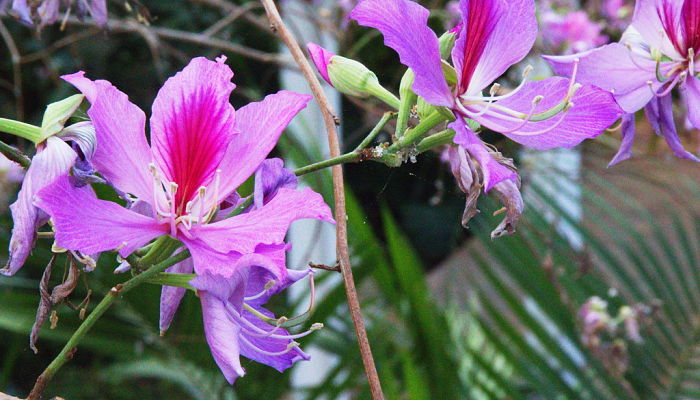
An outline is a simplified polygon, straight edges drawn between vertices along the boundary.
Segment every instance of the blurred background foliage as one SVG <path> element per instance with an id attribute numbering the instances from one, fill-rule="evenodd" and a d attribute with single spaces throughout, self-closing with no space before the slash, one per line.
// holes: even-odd
<path id="1" fill-rule="evenodd" d="M 488 233 L 498 222 L 495 202 L 484 196 L 479 214 L 466 230 L 459 225 L 464 199 L 438 153 L 428 153 L 396 170 L 370 163 L 347 165 L 349 232 L 353 260 L 370 337 L 387 399 L 617 399 L 700 398 L 700 184 L 697 167 L 659 152 L 654 135 L 642 131 L 638 158 L 606 171 L 605 166 L 617 144 L 617 136 L 610 133 L 581 147 L 583 167 L 576 178 L 556 168 L 533 168 L 522 162 L 526 210 L 516 235 L 491 241 Z M 114 83 L 147 113 L 160 85 L 193 57 L 227 55 L 238 86 L 230 101 L 237 107 L 280 89 L 280 70 L 291 66 L 269 29 L 259 2 L 236 0 L 144 0 L 140 2 L 110 1 L 110 28 L 106 32 L 71 18 L 64 28 L 49 25 L 39 34 L 5 14 L 0 21 L 20 52 L 19 60 L 3 48 L 0 59 L 0 115 L 38 124 L 45 105 L 74 93 L 58 76 L 79 70 Z M 369 395 L 342 285 L 328 272 L 318 272 L 318 281 L 329 282 L 319 300 L 312 321 L 325 323 L 326 329 L 304 339 L 303 346 L 319 349 L 333 358 L 316 367 L 317 385 L 295 385 L 294 376 L 245 360 L 247 375 L 230 388 L 213 361 L 203 336 L 198 299 L 188 294 L 167 336 L 160 337 L 157 329 L 159 286 L 145 285 L 125 297 L 102 318 L 69 363 L 49 386 L 48 393 L 69 399 L 368 399 Z M 79 324 L 79 313 L 64 304 L 57 307 L 58 324 L 42 329 L 36 356 L 28 347 L 28 338 L 38 302 L 38 282 L 50 256 L 50 241 L 42 238 L 27 265 L 15 278 L 0 277 L 0 391 L 22 397 Z M 361 60 L 395 93 L 403 71 L 392 51 L 382 46 L 379 34 L 347 23 L 344 14 L 348 1 L 323 3 L 303 2 L 293 11 L 302 14 L 338 43 L 338 53 Z M 342 98 L 344 147 L 353 149 L 386 110 L 379 102 Z M 70 302 L 77 305 L 89 294 L 91 306 L 111 287 L 126 278 L 112 273 L 115 256 L 104 254 L 95 272 L 84 275 Z M 325 143 L 305 147 L 299 139 L 308 133 L 298 127 L 283 137 L 275 153 L 298 166 L 320 160 Z M 11 227 L 6 202 L 13 201 L 17 188 L 4 182 L 0 196 L 0 248 L 6 249 Z M 434 11 L 431 23 L 437 31 L 450 27 L 453 18 L 445 1 L 423 1 Z M 323 170 L 304 179 L 332 203 L 329 173 Z M 273 300 L 278 316 L 306 302 L 306 293 Z M 509 157 L 521 158 L 518 148 L 484 134 Z M 586 310 L 594 295 L 607 305 L 607 309 Z M 593 18 L 601 3 L 593 1 L 581 5 Z M 620 32 L 609 23 L 602 31 L 612 37 Z M 563 182 L 555 191 L 542 182 Z M 28 144 L 15 140 L 14 144 L 32 153 Z M 579 212 L 561 205 L 579 203 Z M 59 283 L 61 273 L 54 273 L 53 283 Z M 150 19 L 150 27 L 136 20 Z"/>

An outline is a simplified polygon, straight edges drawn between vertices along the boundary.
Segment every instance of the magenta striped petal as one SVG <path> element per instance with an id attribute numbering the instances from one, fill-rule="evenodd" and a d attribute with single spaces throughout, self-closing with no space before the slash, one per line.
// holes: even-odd
<path id="1" fill-rule="evenodd" d="M 636 0 L 635 6 L 635 10 L 632 22 L 632 27 L 638 31 L 643 37 L 646 42 L 653 48 L 660 49 L 662 53 L 672 58 L 678 58 L 680 55 L 666 30 L 667 26 L 674 37 L 678 37 L 681 35 L 680 28 L 680 22 L 681 4 L 684 0 Z"/>
<path id="2" fill-rule="evenodd" d="M 159 329 L 162 335 L 169 328 L 172 321 L 182 299 L 186 293 L 186 289 L 180 287 L 166 286 L 162 286 L 161 292 L 160 303 Z M 194 270 L 192 257 L 185 260 L 165 270 L 166 273 L 174 273 L 191 274 Z"/>
<path id="3" fill-rule="evenodd" d="M 194 196 L 199 188 L 208 186 L 212 179 L 228 147 L 236 132 L 234 122 L 234 110 L 228 100 L 235 85 L 230 81 L 234 74 L 221 58 L 216 62 L 200 57 L 194 59 L 182 70 L 168 80 L 160 90 L 153 104 L 153 114 L 151 118 L 151 139 L 154 158 L 167 180 L 174 182 L 179 186 L 176 195 L 176 210 L 184 210 L 186 205 Z"/>
<path id="4" fill-rule="evenodd" d="M 412 88 L 414 92 L 425 99 L 430 104 L 449 107 L 453 105 L 453 97 L 442 71 L 438 40 L 436 35 L 427 25 L 429 11 L 415 2 L 408 0 L 364 0 L 358 4 L 349 16 L 361 25 L 378 29 L 384 36 L 384 43 L 398 53 L 401 63 L 412 69 L 415 75 L 415 80 Z"/>

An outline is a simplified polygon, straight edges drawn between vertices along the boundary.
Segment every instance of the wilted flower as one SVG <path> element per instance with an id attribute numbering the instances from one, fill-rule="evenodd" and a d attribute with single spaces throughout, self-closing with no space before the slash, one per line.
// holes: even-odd
<path id="1" fill-rule="evenodd" d="M 637 0 L 632 24 L 624 33 L 620 42 L 611 44 L 581 54 L 547 58 L 557 73 L 571 75 L 578 69 L 578 79 L 611 91 L 624 111 L 630 114 L 644 108 L 650 123 L 657 133 L 664 138 L 676 156 L 695 161 L 700 161 L 694 154 L 685 150 L 678 136 L 673 116 L 672 89 L 679 87 L 686 106 L 690 123 L 696 128 L 700 128 L 700 80 L 695 76 L 700 68 L 695 64 L 700 50 L 700 2 L 693 0 Z M 633 115 L 629 115 L 623 122 L 622 131 L 623 135 L 622 144 L 610 166 L 631 157 L 635 132 Z"/>
<path id="2" fill-rule="evenodd" d="M 332 222 L 330 210 L 319 195 L 308 188 L 300 190 L 279 187 L 274 197 L 260 207 L 227 219 L 215 220 L 220 204 L 227 203 L 238 187 L 259 168 L 289 122 L 310 100 L 310 96 L 283 91 L 234 111 L 228 100 L 235 86 L 231 81 L 233 73 L 224 63 L 225 56 L 214 61 L 196 57 L 180 72 L 166 82 L 159 92 L 153 105 L 151 121 L 151 147 L 145 139 L 145 114 L 106 80 L 90 81 L 82 72 L 62 77 L 82 91 L 91 103 L 88 113 L 94 125 L 99 146 L 92 160 L 99 173 L 126 197 L 137 196 L 130 210 L 112 202 L 98 199 L 88 187 L 75 187 L 66 175 L 39 193 L 36 203 L 50 215 L 54 223 L 55 237 L 58 247 L 89 253 L 116 249 L 123 258 L 155 238 L 167 234 L 181 240 L 192 255 L 192 260 L 173 267 L 176 272 L 214 276 L 230 280 L 232 287 L 244 287 L 246 283 L 236 276 L 241 273 L 236 266 L 253 256 L 279 258 L 284 247 L 284 238 L 291 222 L 303 218 L 314 218 Z M 227 360 L 237 357 L 232 344 L 221 347 L 210 339 L 209 343 L 218 363 L 221 349 L 228 351 Z M 202 302 L 207 313 L 223 305 L 208 298 Z M 218 364 L 231 381 L 234 377 L 229 369 L 229 364 Z M 177 307 L 178 298 L 166 299 L 166 305 Z M 202 286 L 200 290 L 211 291 L 209 287 Z M 221 321 L 209 320 L 213 325 Z"/>

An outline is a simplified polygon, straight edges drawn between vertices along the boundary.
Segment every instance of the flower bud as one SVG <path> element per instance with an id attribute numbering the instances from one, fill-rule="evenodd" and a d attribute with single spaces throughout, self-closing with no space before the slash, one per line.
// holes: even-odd
<path id="1" fill-rule="evenodd" d="M 324 79 L 340 92 L 351 96 L 363 98 L 373 96 L 383 101 L 393 107 L 398 108 L 400 103 L 398 98 L 391 93 L 380 84 L 375 74 L 360 62 L 337 55 L 315 44 L 310 42 L 307 46 L 312 59 L 317 68 Z"/>
<path id="2" fill-rule="evenodd" d="M 444 33 L 439 39 L 439 44 L 440 54 L 442 59 L 447 59 L 450 55 L 456 41 L 457 33 L 461 31 L 462 25 L 460 24 L 456 26 L 456 27 L 449 31 Z"/>

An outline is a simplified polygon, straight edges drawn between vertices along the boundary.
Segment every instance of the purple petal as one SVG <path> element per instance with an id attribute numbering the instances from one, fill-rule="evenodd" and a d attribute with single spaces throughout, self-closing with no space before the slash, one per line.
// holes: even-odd
<path id="1" fill-rule="evenodd" d="M 104 80 L 92 81 L 84 77 L 83 71 L 74 74 L 61 76 L 63 79 L 72 84 L 82 92 L 92 104 L 88 112 L 95 128 L 98 145 L 92 162 L 100 173 L 112 184 L 122 191 L 134 194 L 139 198 L 152 203 L 153 193 L 153 179 L 147 167 L 153 158 L 146 139 L 144 127 L 145 121 L 145 115 L 139 108 L 129 101 L 126 95 Z"/>
<path id="2" fill-rule="evenodd" d="M 89 11 L 91 15 L 95 21 L 96 25 L 104 27 L 108 23 L 107 4 L 107 0 L 90 0 L 89 7 Z"/>
<path id="3" fill-rule="evenodd" d="M 291 120 L 303 109 L 313 97 L 288 91 L 281 91 L 272 95 L 268 95 L 263 101 L 251 103 L 236 111 L 236 121 L 239 133 L 233 139 L 219 167 L 222 171 L 218 203 L 224 200 L 255 172 L 276 144 L 279 138 Z"/>
<path id="4" fill-rule="evenodd" d="M 632 23 L 632 27 L 638 31 L 643 37 L 650 47 L 660 49 L 662 53 L 672 58 L 681 58 L 667 33 L 661 18 L 662 15 L 666 15 L 670 21 L 680 21 L 681 4 L 685 1 L 667 0 L 636 0 L 635 9 Z M 679 24 L 672 23 L 674 29 L 671 31 L 676 31 L 676 28 L 680 28 Z"/>
<path id="5" fill-rule="evenodd" d="M 401 63 L 412 69 L 415 75 L 415 80 L 412 87 L 415 93 L 422 97 L 430 104 L 449 107 L 453 105 L 453 96 L 442 71 L 438 39 L 436 35 L 427 25 L 429 11 L 418 4 L 409 0 L 364 0 L 358 4 L 350 14 L 350 18 L 357 20 L 360 25 L 378 29 L 384 36 L 385 44 L 395 50 L 399 55 Z"/>
<path id="6" fill-rule="evenodd" d="M 254 198 L 256 208 L 260 208 L 271 200 L 277 193 L 280 188 L 296 189 L 298 180 L 294 172 L 288 169 L 284 168 L 282 159 L 277 158 L 264 160 L 255 174 Z"/>
<path id="7" fill-rule="evenodd" d="M 692 75 L 687 78 L 685 85 L 683 87 L 683 91 L 686 107 L 688 119 L 695 129 L 700 129 L 700 79 Z"/>
<path id="8" fill-rule="evenodd" d="M 656 62 L 633 52 L 623 45 L 618 43 L 614 43 L 584 53 L 567 56 L 544 56 L 558 75 L 571 76 L 575 60 L 579 58 L 579 64 L 576 81 L 586 84 L 591 84 L 605 90 L 613 92 L 618 103 L 626 112 L 632 113 L 637 111 L 650 101 L 653 96 L 652 90 L 658 91 L 661 85 L 656 78 Z M 661 72 L 666 74 L 673 63 L 662 63 Z M 647 85 L 649 81 L 655 82 L 652 89 Z"/>
<path id="9" fill-rule="evenodd" d="M 241 366 L 239 354 L 240 354 L 239 337 L 241 331 L 240 326 L 231 319 L 228 315 L 225 302 L 218 297 L 206 291 L 200 291 L 200 298 L 202 307 L 205 336 L 215 361 L 230 384 L 233 384 L 238 377 L 245 375 L 245 371 Z"/>
<path id="10" fill-rule="evenodd" d="M 460 9 L 465 22 L 451 55 L 460 83 L 458 93 L 476 94 L 500 76 L 512 65 L 520 61 L 528 54 L 534 43 L 537 35 L 534 0 L 460 0 Z"/>
<path id="11" fill-rule="evenodd" d="M 166 286 L 162 286 L 160 301 L 160 307 L 159 328 L 162 336 L 169 327 L 178 308 L 180 303 L 186 292 L 186 289 L 180 287 Z M 186 260 L 174 265 L 166 270 L 167 273 L 176 273 L 189 274 L 193 272 L 193 262 L 192 257 Z"/>
<path id="12" fill-rule="evenodd" d="M 519 184 L 511 180 L 504 180 L 493 186 L 493 191 L 505 209 L 506 216 L 491 234 L 492 239 L 507 235 L 515 234 L 515 230 L 523 210 L 524 204 L 520 191 Z"/>
<path id="13" fill-rule="evenodd" d="M 12 10 L 15 12 L 22 22 L 30 25 L 34 22 L 31 17 L 31 9 L 29 5 L 27 0 L 13 0 L 12 5 Z"/>
<path id="14" fill-rule="evenodd" d="M 511 139 L 523 145 L 541 150 L 563 147 L 569 148 L 577 145 L 585 139 L 596 137 L 624 114 L 610 93 L 589 85 L 583 85 L 570 101 L 575 105 L 566 113 L 560 113 L 545 121 L 522 123 L 525 121 L 504 118 L 489 114 L 473 117 L 476 121 L 493 130 L 502 133 Z M 535 108 L 534 112 L 539 113 L 553 108 L 564 99 L 569 88 L 570 81 L 558 76 L 541 81 L 529 82 L 514 96 L 497 102 L 498 105 L 524 113 L 530 112 L 533 99 L 537 96 L 545 96 Z"/>
<path id="15" fill-rule="evenodd" d="M 460 188 L 466 195 L 465 207 L 463 212 L 461 224 L 466 227 L 471 219 L 480 212 L 477 207 L 477 202 L 481 192 L 481 184 L 478 172 L 471 157 L 463 146 L 449 146 L 448 150 L 448 154 L 451 170 Z"/>
<path id="16" fill-rule="evenodd" d="M 208 186 L 215 174 L 230 142 L 236 134 L 234 122 L 234 110 L 229 101 L 230 95 L 235 86 L 231 81 L 233 73 L 225 63 L 223 58 L 215 62 L 202 57 L 193 59 L 184 69 L 166 81 L 154 101 L 151 122 L 151 138 L 153 154 L 157 164 L 167 180 L 178 184 L 175 209 L 185 209 L 185 205 L 195 196 L 199 188 Z"/>
<path id="17" fill-rule="evenodd" d="M 635 135 L 635 117 L 634 113 L 624 114 L 622 118 L 622 123 L 621 127 L 622 137 L 621 145 L 617 153 L 607 166 L 610 167 L 615 165 L 620 162 L 630 158 L 632 155 L 632 151 Z"/>
<path id="18" fill-rule="evenodd" d="M 319 194 L 308 188 L 297 190 L 281 188 L 273 199 L 262 208 L 221 221 L 201 226 L 196 233 L 197 237 L 215 250 L 224 253 L 234 251 L 246 254 L 254 252 L 256 247 L 260 244 L 277 244 L 282 243 L 289 227 L 292 222 L 298 219 L 313 218 L 333 223 L 330 209 Z"/>
<path id="19" fill-rule="evenodd" d="M 244 267 L 252 265 L 267 269 L 272 274 L 276 277 L 275 279 L 281 282 L 285 280 L 286 270 L 284 263 L 285 256 L 284 252 L 286 248 L 284 244 L 279 244 L 275 246 L 257 246 L 252 253 L 244 254 L 235 251 L 231 251 L 227 253 L 219 252 L 212 248 L 202 240 L 195 240 L 183 238 L 183 241 L 191 252 L 194 265 L 195 272 L 200 275 L 205 274 L 213 274 L 220 275 L 226 278 L 230 278 L 239 270 Z"/>
<path id="20" fill-rule="evenodd" d="M 7 264 L 0 272 L 5 275 L 13 275 L 21 268 L 32 249 L 36 238 L 36 230 L 46 222 L 47 218 L 45 213 L 35 207 L 33 203 L 36 193 L 67 172 L 75 161 L 77 154 L 64 142 L 60 138 L 50 137 L 38 149 L 27 172 L 16 202 L 10 206 L 14 224 L 9 249 L 9 258 Z"/>
<path id="21" fill-rule="evenodd" d="M 691 160 L 696 162 L 700 162 L 700 159 L 690 152 L 685 150 L 678 136 L 673 116 L 673 102 L 671 94 L 667 96 L 656 98 L 658 115 L 658 128 L 660 128 L 659 134 L 663 136 L 665 140 L 675 155 L 680 158 Z"/>
<path id="22" fill-rule="evenodd" d="M 64 175 L 37 194 L 35 204 L 47 212 L 53 218 L 56 244 L 66 249 L 80 251 L 86 255 L 119 248 L 119 254 L 124 258 L 154 238 L 169 232 L 169 227 L 158 223 L 155 219 L 147 217 L 126 209 L 116 203 L 98 199 L 90 186 L 76 188 L 71 185 L 69 177 Z"/>
<path id="23" fill-rule="evenodd" d="M 493 186 L 507 179 L 517 181 L 517 173 L 501 164 L 493 158 L 485 144 L 478 138 L 476 134 L 467 127 L 464 122 L 458 119 L 447 126 L 457 132 L 453 142 L 465 148 L 479 164 L 483 175 L 484 192 L 488 192 Z"/>
<path id="24" fill-rule="evenodd" d="M 55 23 L 58 18 L 59 12 L 59 7 L 60 3 L 59 0 L 44 0 L 41 4 L 37 9 L 37 13 L 39 17 L 40 22 L 39 26 L 41 27 Z"/>
<path id="25" fill-rule="evenodd" d="M 316 44 L 312 42 L 308 42 L 307 47 L 309 54 L 312 60 L 320 74 L 328 84 L 332 85 L 328 72 L 328 65 L 330 64 L 330 60 L 335 54 Z"/>

